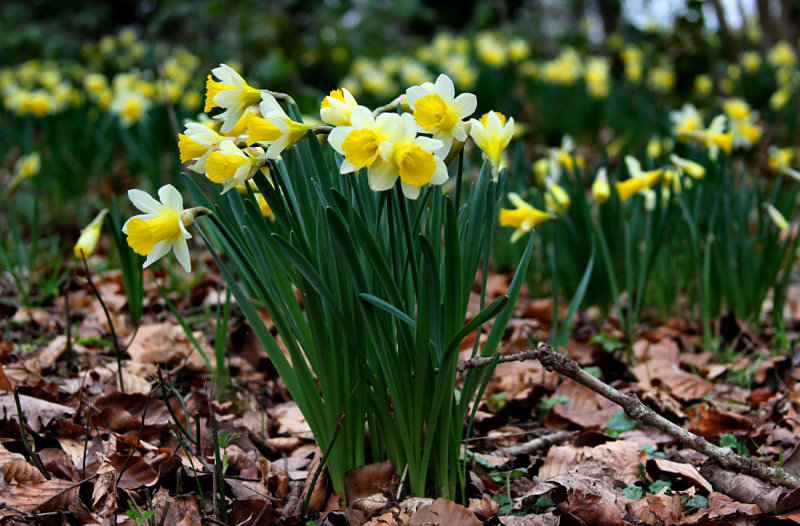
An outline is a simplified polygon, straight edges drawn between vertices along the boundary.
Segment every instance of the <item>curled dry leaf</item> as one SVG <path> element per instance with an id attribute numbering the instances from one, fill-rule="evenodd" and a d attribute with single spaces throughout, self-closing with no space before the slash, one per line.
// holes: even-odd
<path id="1" fill-rule="evenodd" d="M 0 490 L 0 502 L 13 509 L 0 509 L 0 517 L 7 517 L 15 514 L 19 511 L 24 513 L 33 514 L 65 509 L 70 506 L 81 485 L 59 479 L 52 479 L 39 482 L 26 482 L 10 485 Z"/>
<path id="2" fill-rule="evenodd" d="M 192 342 L 188 338 L 182 327 L 168 323 L 144 325 L 140 328 L 134 340 L 128 348 L 128 352 L 133 360 L 141 363 L 164 364 L 175 364 L 186 359 L 187 369 L 198 372 L 208 372 L 208 368 Z M 204 335 L 198 331 L 193 334 L 214 368 L 214 353 Z"/>
<path id="3" fill-rule="evenodd" d="M 113 516 L 117 510 L 117 487 L 116 483 L 117 475 L 117 471 L 114 467 L 110 459 L 101 453 L 96 453 L 100 464 L 94 484 L 92 495 L 92 509 L 100 508 L 97 512 L 98 516 L 103 519 L 107 519 Z"/>
<path id="4" fill-rule="evenodd" d="M 34 466 L 26 461 L 23 455 L 10 452 L 0 444 L 0 474 L 2 472 L 4 483 L 36 482 L 40 482 L 45 479 L 41 472 Z"/>
<path id="5" fill-rule="evenodd" d="M 703 489 L 706 494 L 713 492 L 712 485 L 699 473 L 695 467 L 689 464 L 675 462 L 664 459 L 656 458 L 651 458 L 647 460 L 645 465 L 647 473 L 653 480 L 658 480 L 662 474 L 666 474 L 668 478 L 673 479 L 677 477 L 688 483 Z"/>
<path id="6" fill-rule="evenodd" d="M 383 462 L 370 464 L 352 469 L 346 473 L 344 478 L 345 488 L 345 493 L 348 503 L 353 503 L 378 493 L 391 493 L 396 481 L 396 477 L 392 463 L 388 460 Z"/>
<path id="7" fill-rule="evenodd" d="M 628 510 L 637 523 L 655 526 L 663 525 L 668 526 L 676 524 L 682 524 L 684 520 L 680 495 L 674 494 L 667 496 L 663 490 L 658 495 L 647 494 L 642 498 L 627 505 Z"/>
<path id="8" fill-rule="evenodd" d="M 557 389 L 553 396 L 566 396 L 569 400 L 564 404 L 557 404 L 552 411 L 557 416 L 586 428 L 604 428 L 614 413 L 619 410 L 619 406 L 588 388 L 566 378 Z"/>
<path id="9" fill-rule="evenodd" d="M 410 519 L 409 526 L 447 526 L 456 524 L 460 526 L 479 526 L 482 524 L 473 513 L 463 506 L 452 501 L 440 498 L 435 500 L 432 504 L 422 507 L 415 512 Z"/>
<path id="10" fill-rule="evenodd" d="M 411 497 L 402 501 L 399 505 L 400 510 L 405 513 L 409 515 L 413 515 L 417 511 L 423 507 L 430 505 L 434 502 L 433 499 L 421 497 Z"/>
<path id="11" fill-rule="evenodd" d="M 486 521 L 496 516 L 500 505 L 488 495 L 484 494 L 481 499 L 475 499 L 473 498 L 469 499 L 468 510 L 475 514 L 477 518 L 483 521 Z"/>
<path id="12" fill-rule="evenodd" d="M 20 404 L 23 409 L 26 424 L 35 432 L 39 432 L 43 428 L 47 426 L 54 421 L 74 416 L 75 410 L 66 406 L 50 402 L 29 396 L 20 394 Z M 0 395 L 0 416 L 4 419 L 16 418 L 17 414 L 16 405 L 12 392 Z"/>
<path id="13" fill-rule="evenodd" d="M 635 366 L 631 370 L 638 380 L 642 390 L 647 391 L 654 389 L 663 389 L 676 398 L 686 401 L 700 399 L 713 391 L 713 384 L 709 381 L 682 370 L 675 363 L 662 360 L 651 360 Z"/>

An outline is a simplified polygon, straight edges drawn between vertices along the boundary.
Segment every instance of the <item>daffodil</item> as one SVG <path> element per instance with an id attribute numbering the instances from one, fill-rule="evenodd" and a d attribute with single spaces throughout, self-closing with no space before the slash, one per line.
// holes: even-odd
<path id="1" fill-rule="evenodd" d="M 261 141 L 265 144 L 269 144 L 266 154 L 267 159 L 278 159 L 283 151 L 292 146 L 307 135 L 312 126 L 307 124 L 295 121 L 290 118 L 272 95 L 268 93 L 263 93 L 260 105 L 260 110 L 264 118 L 276 128 L 281 134 L 274 139 Z M 274 130 L 271 136 L 275 135 Z"/>
<path id="2" fill-rule="evenodd" d="M 556 217 L 552 214 L 535 208 L 526 202 L 517 193 L 508 193 L 508 199 L 517 208 L 513 209 L 501 209 L 499 215 L 499 221 L 501 226 L 512 226 L 516 228 L 511 237 L 513 243 L 537 226 Z"/>
<path id="3" fill-rule="evenodd" d="M 696 179 L 702 179 L 706 173 L 706 168 L 698 163 L 678 156 L 675 154 L 670 155 L 670 162 L 676 167 L 690 176 Z"/>
<path id="4" fill-rule="evenodd" d="M 616 189 L 621 201 L 625 201 L 635 194 L 641 193 L 645 196 L 646 209 L 652 209 L 655 204 L 655 194 L 652 189 L 661 179 L 663 174 L 663 170 L 656 170 L 644 171 L 641 166 L 638 160 L 631 156 L 626 156 L 624 160 L 630 176 L 628 180 L 616 183 Z"/>
<path id="5" fill-rule="evenodd" d="M 595 201 L 600 204 L 607 202 L 610 197 L 610 187 L 607 176 L 606 169 L 602 166 L 598 171 L 597 175 L 592 185 L 591 190 L 592 195 Z"/>
<path id="6" fill-rule="evenodd" d="M 775 207 L 770 203 L 764 203 L 764 207 L 768 214 L 770 218 L 777 227 L 778 229 L 783 231 L 788 229 L 789 225 L 784 215 Z"/>
<path id="7" fill-rule="evenodd" d="M 207 177 L 213 182 L 225 185 L 221 193 L 222 195 L 238 185 L 251 178 L 251 171 L 257 159 L 247 154 L 239 148 L 231 141 L 224 141 L 219 144 L 219 150 L 211 153 L 208 157 L 205 166 Z"/>
<path id="8" fill-rule="evenodd" d="M 185 228 L 194 222 L 195 214 L 193 210 L 184 210 L 182 195 L 171 185 L 164 185 L 158 191 L 160 203 L 144 191 L 136 189 L 129 190 L 128 196 L 134 206 L 145 213 L 130 218 L 123 226 L 122 231 L 126 234 L 129 246 L 138 254 L 147 256 L 143 266 L 147 267 L 171 251 L 175 253 L 177 259 L 186 272 L 192 269 L 186 240 L 192 237 Z"/>
<path id="9" fill-rule="evenodd" d="M 195 159 L 195 161 L 191 169 L 198 173 L 205 173 L 205 166 L 209 155 L 216 150 L 218 143 L 224 139 L 224 138 L 207 125 L 195 122 L 186 123 L 184 133 L 179 134 L 178 144 L 181 164 Z"/>
<path id="10" fill-rule="evenodd" d="M 336 126 L 328 136 L 328 143 L 335 150 L 345 157 L 340 168 L 340 173 L 350 173 L 366 167 L 371 169 L 376 163 L 380 164 L 384 161 L 380 154 L 380 145 L 389 138 L 391 132 L 396 126 L 399 115 L 392 113 L 383 113 L 375 117 L 369 109 L 360 105 L 351 112 L 351 126 Z"/>
<path id="11" fill-rule="evenodd" d="M 204 111 L 208 112 L 217 107 L 225 108 L 224 112 L 213 117 L 223 121 L 221 132 L 227 134 L 240 119 L 246 108 L 259 104 L 262 100 L 261 91 L 248 85 L 244 79 L 232 68 L 226 64 L 222 64 L 212 70 L 213 76 L 221 80 L 217 81 L 209 74 L 206 84 L 206 98 Z"/>
<path id="12" fill-rule="evenodd" d="M 446 74 L 440 74 L 435 84 L 425 83 L 420 86 L 414 86 L 406 89 L 407 101 L 413 112 L 414 118 L 421 129 L 432 134 L 434 139 L 441 141 L 444 156 L 449 152 L 454 140 L 464 142 L 467 136 L 464 119 L 470 116 L 475 110 L 477 106 L 477 100 L 474 94 L 466 93 L 455 96 L 455 88 L 452 80 Z"/>
<path id="13" fill-rule="evenodd" d="M 569 195 L 563 187 L 549 180 L 546 183 L 546 190 L 544 196 L 546 211 L 560 215 L 568 211 L 571 205 L 571 200 Z"/>
<path id="14" fill-rule="evenodd" d="M 81 232 L 78 240 L 74 246 L 74 254 L 77 259 L 86 259 L 93 253 L 99 240 L 103 222 L 108 210 L 103 208 L 97 215 Z"/>
<path id="15" fill-rule="evenodd" d="M 137 91 L 127 90 L 122 90 L 115 94 L 109 108 L 110 112 L 118 116 L 123 126 L 128 127 L 137 122 L 143 119 L 151 104 L 151 100 L 146 97 Z"/>
<path id="16" fill-rule="evenodd" d="M 733 144 L 733 132 L 723 132 L 726 126 L 727 118 L 725 115 L 717 115 L 711 122 L 707 129 L 703 131 L 694 134 L 705 144 L 709 151 L 709 157 L 715 161 L 721 148 L 725 153 L 730 154 Z"/>
<path id="17" fill-rule="evenodd" d="M 427 184 L 440 185 L 448 180 L 447 170 L 440 155 L 442 142 L 431 138 L 417 135 L 418 127 L 412 115 L 406 113 L 387 123 L 388 138 L 381 143 L 379 148 L 382 162 L 375 162 L 368 171 L 369 184 L 372 191 L 382 191 L 391 189 L 399 177 L 404 195 L 410 199 L 416 199 L 419 195 L 421 187 Z M 347 149 L 343 140 L 343 150 Z"/>
<path id="18" fill-rule="evenodd" d="M 768 153 L 768 165 L 770 170 L 774 172 L 781 172 L 790 167 L 791 162 L 794 160 L 795 154 L 795 147 L 779 148 L 776 146 L 770 146 Z"/>
<path id="19" fill-rule="evenodd" d="M 15 164 L 14 175 L 4 189 L 1 195 L 3 200 L 9 197 L 24 180 L 34 177 L 39 172 L 41 164 L 41 158 L 39 152 L 33 152 L 19 158 Z"/>
<path id="20" fill-rule="evenodd" d="M 494 167 L 499 167 L 500 161 L 500 156 L 503 151 L 509 144 L 514 132 L 514 118 L 507 118 L 499 112 L 490 111 L 482 116 L 480 120 L 470 119 L 470 135 L 478 147 L 483 151 Z"/>
<path id="21" fill-rule="evenodd" d="M 672 123 L 675 136 L 680 140 L 685 140 L 694 132 L 702 130 L 703 125 L 703 121 L 701 116 L 697 109 L 691 104 L 688 103 L 683 106 L 681 110 L 670 112 L 669 118 Z"/>
<path id="22" fill-rule="evenodd" d="M 351 124 L 350 119 L 351 114 L 354 108 L 358 105 L 356 100 L 350 92 L 345 88 L 341 88 L 336 90 L 331 91 L 329 95 L 324 98 L 321 104 L 320 115 L 322 121 L 333 126 L 347 126 Z"/>

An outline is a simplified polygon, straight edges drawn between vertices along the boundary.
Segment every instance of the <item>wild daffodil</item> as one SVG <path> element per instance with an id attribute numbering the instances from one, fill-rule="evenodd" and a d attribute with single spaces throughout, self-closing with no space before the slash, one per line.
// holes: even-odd
<path id="1" fill-rule="evenodd" d="M 462 93 L 456 97 L 453 81 L 446 74 L 440 74 L 434 84 L 428 83 L 406 89 L 407 102 L 413 111 L 414 118 L 421 129 L 425 132 L 432 133 L 434 139 L 441 141 L 444 157 L 449 152 L 454 140 L 464 142 L 467 136 L 464 119 L 472 115 L 477 106 L 477 98 L 472 93 Z"/>
<path id="2" fill-rule="evenodd" d="M 323 122 L 333 126 L 348 126 L 351 124 L 350 117 L 353 110 L 358 104 L 353 95 L 345 88 L 341 88 L 336 90 L 331 91 L 329 95 L 324 98 L 321 104 L 320 113 L 320 117 Z"/>
<path id="3" fill-rule="evenodd" d="M 226 64 L 222 64 L 212 70 L 213 75 L 208 75 L 206 86 L 206 97 L 204 111 L 209 112 L 214 108 L 219 107 L 226 110 L 213 118 L 223 121 L 221 132 L 228 133 L 239 120 L 246 108 L 260 103 L 262 99 L 260 90 L 249 86 L 243 78 L 232 68 Z M 220 79 L 218 82 L 213 77 Z"/>
<path id="4" fill-rule="evenodd" d="M 383 142 L 389 138 L 391 132 L 397 125 L 399 115 L 392 113 L 384 113 L 375 117 L 369 109 L 360 105 L 351 112 L 351 126 L 336 126 L 328 136 L 328 144 L 342 155 L 344 159 L 340 168 L 340 173 L 350 173 L 365 167 L 372 171 L 372 167 L 385 162 L 381 156 L 380 147 Z"/>
<path id="5" fill-rule="evenodd" d="M 470 119 L 470 135 L 477 145 L 484 153 L 495 168 L 499 167 L 501 154 L 509 144 L 514 132 L 514 118 L 507 118 L 499 112 L 491 111 L 482 116 L 480 120 Z"/>
<path id="6" fill-rule="evenodd" d="M 86 259 L 94 252 L 100 236 L 104 219 L 108 211 L 107 209 L 102 209 L 88 225 L 82 229 L 78 240 L 74 246 L 74 254 L 77 259 Z"/>
<path id="7" fill-rule="evenodd" d="M 278 159 L 283 151 L 289 148 L 305 137 L 313 126 L 292 120 L 286 113 L 274 97 L 268 93 L 263 93 L 260 105 L 260 110 L 264 118 L 276 128 L 280 134 L 274 139 L 266 139 L 262 141 L 265 145 L 269 144 L 266 154 L 267 159 Z M 274 130 L 270 129 L 263 132 L 270 137 L 278 134 Z M 247 131 L 254 130 L 255 122 L 259 122 L 252 118 Z"/>
<path id="8" fill-rule="evenodd" d="M 160 202 L 141 190 L 135 189 L 129 190 L 128 196 L 134 206 L 145 213 L 130 218 L 123 226 L 122 231 L 126 234 L 129 246 L 138 254 L 146 256 L 143 267 L 146 268 L 169 252 L 174 251 L 176 258 L 187 273 L 192 269 L 186 240 L 192 237 L 185 228 L 194 222 L 195 215 L 200 212 L 196 209 L 184 210 L 182 195 L 171 185 L 164 185 L 158 191 Z"/>
<path id="9" fill-rule="evenodd" d="M 517 208 L 513 209 L 501 209 L 499 215 L 499 221 L 501 226 L 512 226 L 516 228 L 511 237 L 513 243 L 537 226 L 555 218 L 553 214 L 535 208 L 523 200 L 518 194 L 512 192 L 507 195 L 509 200 Z"/>
<path id="10" fill-rule="evenodd" d="M 211 181 L 225 185 L 221 193 L 224 194 L 233 188 L 249 179 L 251 170 L 256 161 L 256 158 L 244 152 L 231 141 L 222 141 L 219 146 L 219 150 L 211 153 L 208 157 L 205 167 L 207 176 Z"/>

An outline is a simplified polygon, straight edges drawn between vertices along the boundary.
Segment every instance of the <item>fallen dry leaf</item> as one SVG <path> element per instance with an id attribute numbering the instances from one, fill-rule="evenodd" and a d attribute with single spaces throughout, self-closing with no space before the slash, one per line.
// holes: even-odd
<path id="1" fill-rule="evenodd" d="M 189 339 L 181 326 L 168 323 L 144 325 L 139 328 L 134 340 L 128 348 L 128 353 L 134 361 L 153 364 L 173 364 L 186 360 L 187 369 L 197 372 L 206 373 L 210 372 L 204 361 L 193 344 Z M 195 331 L 193 335 L 211 363 L 211 367 L 215 366 L 215 354 L 201 332 Z"/>
<path id="2" fill-rule="evenodd" d="M 38 432 L 54 421 L 75 416 L 75 410 L 69 407 L 29 396 L 20 394 L 20 402 L 25 418 L 25 422 L 34 432 Z M 7 393 L 0 395 L 0 414 L 3 419 L 17 418 L 17 410 L 13 394 Z"/>
<path id="3" fill-rule="evenodd" d="M 117 476 L 117 472 L 110 460 L 105 456 L 100 453 L 96 453 L 101 466 L 97 471 L 97 477 L 95 480 L 92 495 L 92 509 L 97 510 L 97 515 L 104 520 L 114 516 L 117 510 L 117 487 L 116 482 Z M 100 506 L 99 510 L 96 509 Z"/>
<path id="4" fill-rule="evenodd" d="M 372 496 L 377 493 L 391 493 L 396 481 L 396 477 L 392 463 L 388 460 L 381 463 L 375 463 L 366 465 L 352 469 L 345 473 L 345 494 L 348 502 L 352 505 L 359 500 Z"/>
<path id="5" fill-rule="evenodd" d="M 627 485 L 638 481 L 640 477 L 637 468 L 639 461 L 639 451 L 640 447 L 637 443 L 625 440 L 610 442 L 593 447 L 577 447 L 569 445 L 551 447 L 548 451 L 544 464 L 540 467 L 538 475 L 541 479 L 546 480 L 558 475 L 568 472 L 576 466 L 590 460 L 604 463 L 612 470 L 620 481 Z"/>
<path id="6" fill-rule="evenodd" d="M 648 458 L 645 464 L 646 470 L 649 476 L 654 480 L 658 480 L 662 474 L 666 474 L 668 478 L 673 479 L 677 477 L 688 483 L 701 487 L 707 494 L 713 491 L 712 485 L 699 473 L 695 467 L 689 464 L 674 462 L 669 460 L 658 458 Z"/>
<path id="7" fill-rule="evenodd" d="M 422 507 L 413 514 L 410 519 L 409 526 L 447 526 L 451 525 L 468 526 L 479 526 L 482 524 L 473 513 L 463 506 L 452 501 L 440 498 L 435 500 L 432 504 Z"/>
<path id="8" fill-rule="evenodd" d="M 556 404 L 552 411 L 557 416 L 586 428 L 604 429 L 612 415 L 619 410 L 619 406 L 588 388 L 566 378 L 557 389 L 553 396 L 565 396 L 570 399 L 564 404 Z"/>
<path id="9" fill-rule="evenodd" d="M 560 518 L 551 512 L 540 514 L 532 514 L 524 516 L 516 516 L 512 515 L 504 516 L 499 518 L 500 523 L 504 526 L 558 526 L 560 523 Z"/>
<path id="10" fill-rule="evenodd" d="M 80 484 L 70 482 L 59 479 L 52 479 L 39 482 L 26 482 L 10 485 L 0 490 L 0 502 L 13 509 L 0 509 L 0 517 L 6 517 L 20 512 L 32 514 L 65 509 L 70 506 L 79 489 Z"/>
<path id="11" fill-rule="evenodd" d="M 475 514 L 477 518 L 483 521 L 487 521 L 497 514 L 499 507 L 498 502 L 493 499 L 488 495 L 484 495 L 479 499 L 469 498 L 468 509 Z"/>
<path id="12" fill-rule="evenodd" d="M 10 452 L 0 444 L 0 473 L 2 473 L 4 482 L 8 483 L 35 482 L 40 482 L 44 480 L 44 477 L 38 469 L 27 461 L 23 455 Z"/>

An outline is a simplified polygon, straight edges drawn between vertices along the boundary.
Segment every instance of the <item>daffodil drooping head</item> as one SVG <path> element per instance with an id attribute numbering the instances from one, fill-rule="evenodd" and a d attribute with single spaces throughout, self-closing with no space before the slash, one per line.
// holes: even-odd
<path id="1" fill-rule="evenodd" d="M 178 144 L 181 164 L 195 159 L 192 170 L 198 173 L 204 173 L 206 161 L 209 156 L 217 147 L 217 143 L 224 138 L 210 127 L 204 124 L 195 122 L 186 123 L 184 133 L 179 134 Z"/>
<path id="2" fill-rule="evenodd" d="M 537 226 L 556 217 L 550 213 L 536 209 L 525 201 L 517 193 L 508 193 L 508 199 L 517 208 L 513 209 L 500 209 L 499 220 L 501 226 L 512 226 L 517 228 L 511 236 L 511 241 L 514 242 Z"/>
<path id="3" fill-rule="evenodd" d="M 227 64 L 222 64 L 212 70 L 213 76 L 221 80 L 217 81 L 209 74 L 206 85 L 206 98 L 204 111 L 208 112 L 217 107 L 225 108 L 224 112 L 213 117 L 223 121 L 221 129 L 222 133 L 228 133 L 239 120 L 247 107 L 261 103 L 261 90 L 249 86 L 241 76 Z"/>
<path id="4" fill-rule="evenodd" d="M 271 136 L 278 136 L 274 139 L 270 140 L 266 139 L 260 142 L 270 145 L 269 146 L 265 156 L 270 159 L 278 159 L 283 151 L 292 146 L 307 135 L 312 126 L 292 120 L 286 113 L 274 97 L 270 93 L 262 93 L 262 101 L 260 104 L 260 109 L 264 118 L 279 131 L 270 130 Z M 251 125 L 255 122 L 251 117 Z"/>
<path id="5" fill-rule="evenodd" d="M 255 160 L 240 149 L 231 141 L 224 141 L 220 143 L 219 150 L 210 154 L 206 163 L 206 170 L 207 176 L 212 182 L 223 184 L 224 187 L 221 193 L 223 194 L 240 184 L 245 182 L 250 176 L 250 172 Z"/>
<path id="6" fill-rule="evenodd" d="M 441 141 L 444 157 L 449 152 L 454 139 L 462 142 L 466 140 L 467 134 L 464 119 L 472 115 L 477 106 L 477 100 L 474 94 L 464 92 L 456 97 L 453 81 L 446 74 L 440 74 L 435 84 L 427 83 L 406 89 L 407 102 L 413 111 L 414 118 L 423 132 L 433 133 L 433 138 Z"/>
<path id="7" fill-rule="evenodd" d="M 397 125 L 399 115 L 392 113 L 382 113 L 376 118 L 368 108 L 362 106 L 358 106 L 352 111 L 350 119 L 352 125 L 346 126 L 336 126 L 328 136 L 328 142 L 332 148 L 345 157 L 340 168 L 340 173 L 350 173 L 365 167 L 370 168 L 376 164 L 384 162 L 379 152 L 381 143 L 389 138 L 391 132 Z"/>
<path id="8" fill-rule="evenodd" d="M 357 105 L 357 102 L 351 93 L 345 88 L 341 88 L 336 90 L 331 91 L 329 95 L 324 98 L 321 104 L 320 115 L 322 121 L 333 126 L 349 126 L 351 123 L 350 117 L 353 110 Z"/>
<path id="9" fill-rule="evenodd" d="M 94 251 L 99 240 L 103 222 L 108 210 L 103 208 L 97 215 L 81 232 L 80 236 L 74 247 L 74 254 L 76 258 L 81 259 L 88 258 Z"/>
<path id="10" fill-rule="evenodd" d="M 369 187 L 374 191 L 382 191 L 391 189 L 399 177 L 404 195 L 410 199 L 415 199 L 419 196 L 420 188 L 426 184 L 440 185 L 447 181 L 448 175 L 441 156 L 441 141 L 422 136 L 417 136 L 418 127 L 412 115 L 405 114 L 396 116 L 380 123 L 388 137 L 379 144 L 381 161 L 376 160 L 368 169 Z"/>
<path id="11" fill-rule="evenodd" d="M 602 166 L 598 171 L 597 175 L 592 185 L 591 189 L 592 195 L 595 201 L 600 204 L 607 202 L 610 196 L 610 187 L 607 176 L 606 169 Z"/>
<path id="12" fill-rule="evenodd" d="M 506 119 L 504 115 L 498 112 L 491 111 L 482 116 L 480 120 L 471 119 L 470 124 L 470 135 L 480 149 L 484 152 L 491 162 L 493 166 L 498 167 L 500 163 L 500 156 L 502 152 L 508 145 L 513 135 L 514 129 L 514 119 L 510 118 Z"/>
<path id="13" fill-rule="evenodd" d="M 144 269 L 173 250 L 181 266 L 188 272 L 192 269 L 186 240 L 192 237 L 185 228 L 193 222 L 193 214 L 184 212 L 182 196 L 171 184 L 160 187 L 158 194 L 161 202 L 156 200 L 144 191 L 136 189 L 129 190 L 128 196 L 134 206 L 145 213 L 130 218 L 123 226 L 122 231 L 126 234 L 129 246 L 138 254 L 147 256 L 144 265 Z"/>

